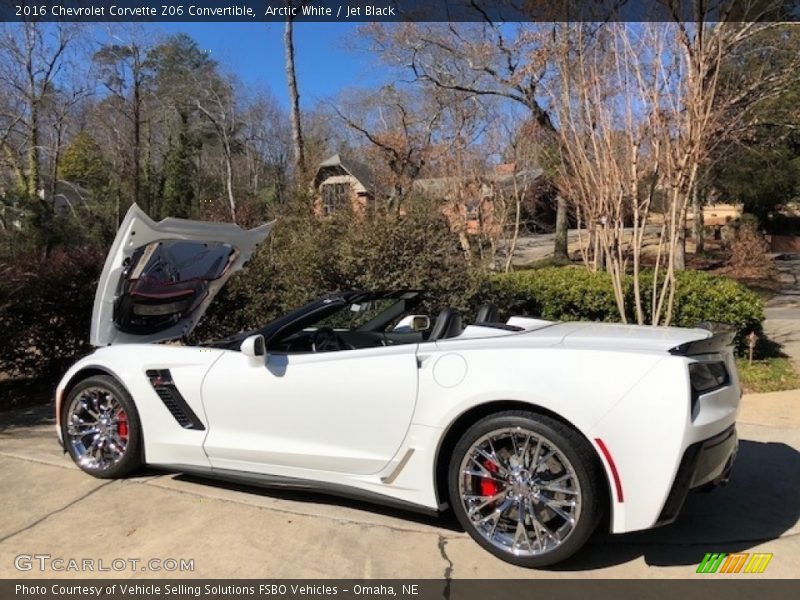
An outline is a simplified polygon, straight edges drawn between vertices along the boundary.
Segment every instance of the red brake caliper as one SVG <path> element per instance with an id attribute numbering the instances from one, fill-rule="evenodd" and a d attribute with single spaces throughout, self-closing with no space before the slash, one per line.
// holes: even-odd
<path id="1" fill-rule="evenodd" d="M 496 481 L 489 478 L 481 478 L 480 485 L 481 495 L 490 497 L 496 495 L 499 489 Z M 490 472 L 495 474 L 498 470 L 497 465 L 489 460 L 485 460 L 482 465 Z"/>
<path id="2" fill-rule="evenodd" d="M 128 425 L 127 416 L 125 411 L 121 411 L 118 416 L 118 433 L 120 438 L 124 441 L 126 441 L 128 436 Z"/>

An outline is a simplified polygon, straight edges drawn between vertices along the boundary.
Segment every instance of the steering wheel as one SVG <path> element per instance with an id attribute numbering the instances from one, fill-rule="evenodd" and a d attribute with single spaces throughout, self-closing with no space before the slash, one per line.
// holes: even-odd
<path id="1" fill-rule="evenodd" d="M 339 351 L 347 347 L 331 327 L 321 327 L 314 332 L 311 339 L 312 349 L 315 352 Z"/>

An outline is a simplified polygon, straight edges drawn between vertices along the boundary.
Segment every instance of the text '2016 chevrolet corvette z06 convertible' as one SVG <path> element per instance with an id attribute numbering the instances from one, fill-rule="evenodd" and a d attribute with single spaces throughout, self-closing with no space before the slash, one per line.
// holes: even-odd
<path id="1" fill-rule="evenodd" d="M 254 330 L 200 346 L 154 343 L 182 338 L 194 328 L 218 290 L 269 234 L 271 223 L 246 231 L 233 224 L 205 223 L 171 218 L 155 223 L 134 205 L 124 220 L 108 256 L 97 288 L 90 338 L 98 350 L 77 362 L 64 376 L 55 392 L 59 441 L 81 469 L 97 477 L 122 477 L 146 465 L 269 486 L 302 488 L 435 512 L 451 508 L 466 531 L 482 546 L 505 561 L 527 567 L 542 567 L 566 559 L 583 545 L 607 511 L 612 533 L 648 529 L 675 519 L 689 490 L 712 487 L 727 480 L 737 447 L 735 423 L 740 394 L 731 348 L 732 332 L 577 322 L 561 323 L 519 316 L 500 323 L 495 307 L 484 306 L 469 325 L 455 309 L 446 308 L 434 319 L 421 312 L 422 293 L 414 290 L 341 291 L 308 304 Z"/>

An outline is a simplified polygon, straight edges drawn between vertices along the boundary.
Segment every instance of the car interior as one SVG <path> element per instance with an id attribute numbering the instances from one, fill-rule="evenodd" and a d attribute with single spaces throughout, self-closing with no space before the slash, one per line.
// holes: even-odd
<path id="1" fill-rule="evenodd" d="M 463 333 L 465 326 L 460 312 L 450 306 L 441 311 L 432 325 L 427 315 L 409 314 L 418 306 L 416 302 L 406 303 L 406 298 L 389 302 L 361 301 L 342 306 L 336 311 L 275 336 L 268 341 L 269 352 L 286 354 L 349 350 L 444 340 L 456 337 Z M 497 307 L 487 303 L 477 311 L 475 325 L 487 327 L 499 327 Z"/>

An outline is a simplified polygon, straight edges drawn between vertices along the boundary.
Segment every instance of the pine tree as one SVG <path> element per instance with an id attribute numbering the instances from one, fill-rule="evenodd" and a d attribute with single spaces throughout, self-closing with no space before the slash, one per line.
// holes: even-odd
<path id="1" fill-rule="evenodd" d="M 165 160 L 163 196 L 159 212 L 161 217 L 173 217 L 190 218 L 194 210 L 194 180 L 195 170 L 193 160 L 193 145 L 189 128 L 189 117 L 185 111 L 180 111 L 180 125 L 176 142 L 170 149 Z"/>

